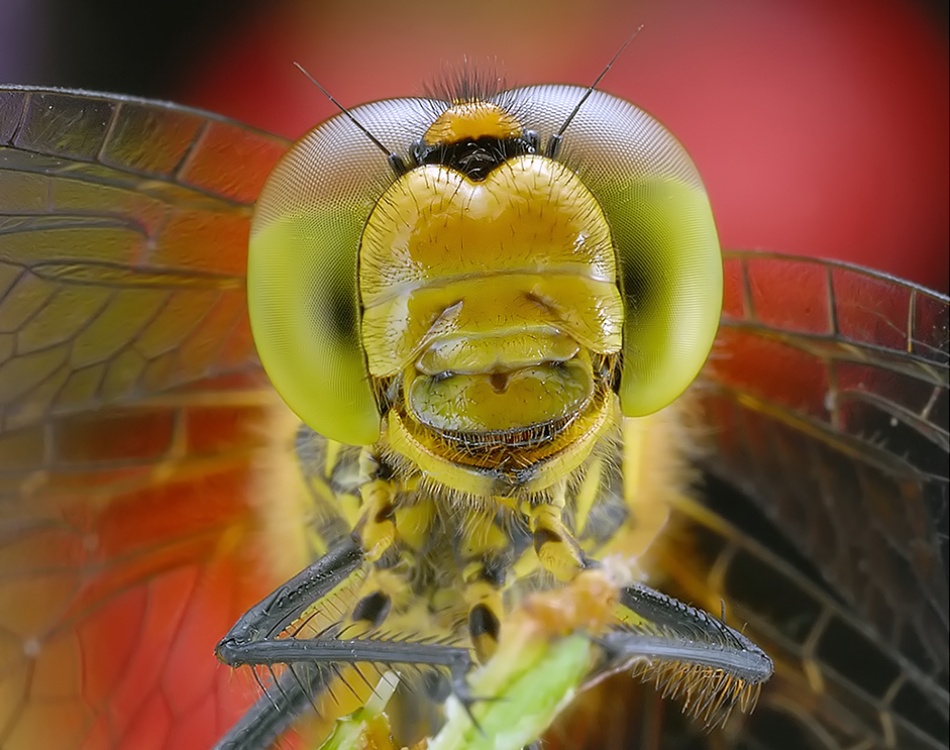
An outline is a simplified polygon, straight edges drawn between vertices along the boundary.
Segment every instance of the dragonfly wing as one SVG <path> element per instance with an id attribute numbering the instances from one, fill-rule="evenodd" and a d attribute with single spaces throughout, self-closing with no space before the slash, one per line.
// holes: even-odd
<path id="1" fill-rule="evenodd" d="M 891 278 L 846 266 L 772 255 L 735 253 L 726 256 L 727 284 L 723 329 L 700 390 L 710 451 L 702 462 L 710 474 L 712 488 L 735 488 L 752 501 L 745 514 L 735 493 L 711 491 L 711 506 L 680 508 L 689 521 L 699 564 L 684 578 L 695 597 L 724 596 L 734 616 L 748 622 L 761 642 L 776 645 L 777 683 L 762 696 L 783 717 L 766 732 L 766 737 L 789 736 L 787 725 L 808 725 L 797 746 L 945 747 L 947 739 L 948 627 L 947 534 L 948 504 L 948 299 Z"/>
<path id="2" fill-rule="evenodd" d="M 215 669 L 211 654 L 216 639 L 263 590 L 252 575 L 250 491 L 255 457 L 266 440 L 261 422 L 277 400 L 267 387 L 250 336 L 244 301 L 244 271 L 251 204 L 286 142 L 219 118 L 171 105 L 85 92 L 0 88 L 0 746 L 7 748 L 206 747 L 244 708 L 227 705 L 228 671 Z"/>
<path id="3" fill-rule="evenodd" d="M 57 91 L 5 89 L 0 91 L 0 429 L 4 431 L 57 416 L 136 399 L 214 376 L 260 372 L 245 311 L 244 282 L 250 210 L 264 179 L 287 145 L 284 141 L 188 109 L 136 100 Z"/>

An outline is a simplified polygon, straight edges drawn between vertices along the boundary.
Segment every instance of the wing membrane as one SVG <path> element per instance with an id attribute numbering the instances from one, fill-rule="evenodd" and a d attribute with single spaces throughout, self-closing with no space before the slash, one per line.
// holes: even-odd
<path id="1" fill-rule="evenodd" d="M 248 329 L 244 298 L 244 273 L 250 208 L 266 176 L 288 144 L 279 139 L 186 109 L 137 100 L 58 91 L 0 89 L 0 120 L 3 130 L 0 161 L 0 429 L 5 431 L 60 415 L 136 399 L 223 374 L 244 373 L 258 383 L 258 363 Z"/>
<path id="2" fill-rule="evenodd" d="M 165 104 L 88 93 L 0 88 L 0 746 L 7 748 L 60 747 L 64 748 L 209 747 L 257 694 L 237 688 L 227 670 L 216 670 L 212 650 L 221 633 L 274 582 L 260 580 L 252 492 L 259 453 L 271 440 L 262 428 L 277 400 L 265 384 L 250 336 L 244 301 L 244 273 L 250 205 L 286 142 L 212 116 Z"/>
<path id="3" fill-rule="evenodd" d="M 782 704 L 786 717 L 798 711 L 815 747 L 838 747 L 861 741 L 876 747 L 943 747 L 948 711 L 947 455 L 948 303 L 944 297 L 884 276 L 841 265 L 769 255 L 736 253 L 727 256 L 728 287 L 722 333 L 700 392 L 712 447 L 703 463 L 713 475 L 742 491 L 773 526 L 770 532 L 748 520 L 732 497 L 713 505 L 717 518 L 684 507 L 693 541 L 706 539 L 710 548 L 682 579 L 695 597 L 720 591 L 787 663 L 763 701 Z"/>

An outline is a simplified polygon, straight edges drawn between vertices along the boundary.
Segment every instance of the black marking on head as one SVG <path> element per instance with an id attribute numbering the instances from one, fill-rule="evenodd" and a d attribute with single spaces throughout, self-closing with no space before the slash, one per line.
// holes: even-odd
<path id="1" fill-rule="evenodd" d="M 370 623 L 373 627 L 377 627 L 383 623 L 391 608 L 392 602 L 389 596 L 381 592 L 377 591 L 364 597 L 358 601 L 353 609 L 352 619 L 358 621 L 364 621 Z"/>
<path id="2" fill-rule="evenodd" d="M 492 388 L 495 393 L 504 393 L 507 391 L 509 383 L 509 374 L 506 372 L 496 372 L 489 375 L 489 381 Z"/>
<path id="3" fill-rule="evenodd" d="M 420 142 L 413 146 L 412 153 L 415 165 L 432 164 L 443 165 L 459 171 L 471 179 L 477 181 L 485 179 L 490 172 L 506 161 L 521 155 L 537 153 L 538 145 L 537 134 L 530 131 L 521 137 L 500 139 L 493 137 L 485 137 L 470 139 L 448 144 L 442 143 L 430 145 Z"/>

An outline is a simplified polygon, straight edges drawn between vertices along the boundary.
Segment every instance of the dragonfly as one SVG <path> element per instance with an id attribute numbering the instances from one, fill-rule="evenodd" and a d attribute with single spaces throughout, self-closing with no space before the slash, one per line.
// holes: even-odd
<path id="1" fill-rule="evenodd" d="M 207 748 L 224 736 L 253 704 L 280 717 L 287 686 L 259 685 L 270 673 L 227 669 L 213 657 L 221 638 L 276 587 L 296 576 L 333 532 L 325 515 L 296 490 L 308 460 L 359 473 L 358 459 L 307 431 L 275 391 L 252 335 L 246 275 L 253 206 L 290 142 L 214 115 L 166 103 L 87 92 L 8 86 L 0 89 L 0 669 L 0 744 L 1 748 Z M 919 286 L 845 264 L 759 252 L 723 253 L 723 308 L 717 339 L 670 440 L 680 447 L 673 456 L 659 449 L 636 471 L 678 481 L 678 490 L 663 493 L 656 528 L 638 561 L 651 586 L 733 622 L 776 666 L 751 715 L 735 711 L 723 727 L 708 731 L 622 670 L 583 693 L 544 740 L 554 747 L 649 747 L 678 742 L 710 747 L 801 748 L 945 748 L 948 717 L 948 298 Z M 376 148 L 342 115 L 336 121 L 369 152 Z M 400 129 L 379 120 L 372 134 L 384 143 Z M 352 178 L 330 159 L 324 163 L 331 181 Z M 675 674 L 660 687 L 677 693 Z M 384 172 L 394 161 L 376 154 Z"/>

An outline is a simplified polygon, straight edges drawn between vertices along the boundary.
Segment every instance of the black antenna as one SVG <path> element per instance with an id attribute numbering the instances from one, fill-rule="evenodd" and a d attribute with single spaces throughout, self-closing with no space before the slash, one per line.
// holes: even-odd
<path id="1" fill-rule="evenodd" d="M 578 112 L 598 85 L 620 56 L 645 26 L 641 24 L 627 39 L 592 83 L 558 131 L 549 141 L 546 148 L 546 156 L 552 159 L 556 159 L 560 151 L 564 133 Z"/>
<path id="2" fill-rule="evenodd" d="M 294 62 L 294 66 L 309 79 L 309 81 L 319 89 L 333 105 L 334 105 L 376 146 L 385 154 L 390 165 L 397 177 L 403 175 L 407 170 L 404 162 L 400 156 L 386 147 L 363 125 L 354 117 L 350 111 L 333 97 L 324 86 L 319 83 L 301 64 Z"/>

